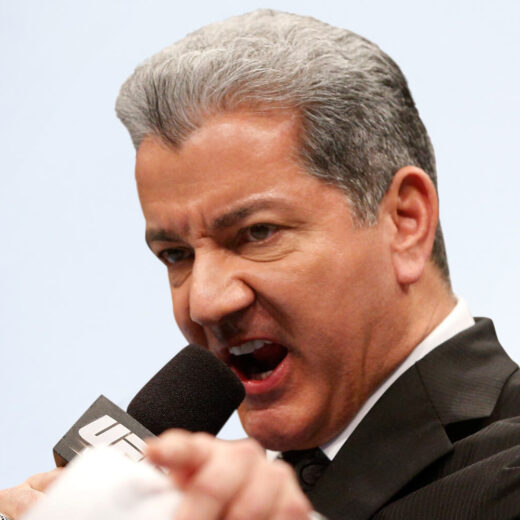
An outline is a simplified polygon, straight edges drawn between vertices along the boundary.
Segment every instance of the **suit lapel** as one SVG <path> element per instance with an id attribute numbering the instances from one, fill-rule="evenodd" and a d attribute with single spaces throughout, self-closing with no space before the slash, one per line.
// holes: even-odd
<path id="1" fill-rule="evenodd" d="M 309 496 L 316 510 L 333 519 L 351 518 L 360 520 L 369 518 L 425 467 L 453 449 L 444 426 L 460 421 L 489 416 L 495 406 L 505 381 L 518 368 L 499 346 L 491 320 L 478 320 L 476 325 L 450 339 L 412 367 L 395 382 L 374 406 L 336 456 Z"/>
<path id="2" fill-rule="evenodd" d="M 315 487 L 308 495 L 317 511 L 332 519 L 346 518 L 367 519 L 424 467 L 451 450 L 452 446 L 428 398 L 416 369 L 412 366 L 380 399 L 341 449 Z"/>
<path id="3" fill-rule="evenodd" d="M 484 318 L 477 318 L 474 326 L 453 337 L 417 363 L 419 373 L 438 414 L 443 424 L 451 424 L 461 421 L 488 417 L 495 407 L 506 380 L 518 367 L 509 357 L 499 344 L 492 321 Z"/>

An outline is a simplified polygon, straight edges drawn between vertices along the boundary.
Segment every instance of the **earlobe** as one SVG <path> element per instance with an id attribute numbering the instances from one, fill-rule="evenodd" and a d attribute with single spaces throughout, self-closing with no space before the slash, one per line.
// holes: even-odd
<path id="1" fill-rule="evenodd" d="M 417 167 L 407 166 L 398 171 L 395 175 L 391 185 L 384 198 L 382 208 L 386 212 L 391 224 L 391 232 L 390 243 L 393 267 L 398 283 L 405 285 L 415 283 L 420 279 L 431 254 L 438 218 L 438 199 L 435 186 L 427 174 Z"/>

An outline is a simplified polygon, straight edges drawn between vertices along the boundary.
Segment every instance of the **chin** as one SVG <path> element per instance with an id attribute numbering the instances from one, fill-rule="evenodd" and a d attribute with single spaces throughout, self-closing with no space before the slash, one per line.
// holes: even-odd
<path id="1" fill-rule="evenodd" d="M 248 436 L 254 439 L 258 442 L 266 449 L 277 451 L 285 451 L 303 449 L 314 447 L 318 445 L 314 439 L 314 428 L 307 424 L 299 424 L 286 417 L 282 418 L 269 411 L 244 411 L 239 409 L 239 416 L 243 427 Z"/>

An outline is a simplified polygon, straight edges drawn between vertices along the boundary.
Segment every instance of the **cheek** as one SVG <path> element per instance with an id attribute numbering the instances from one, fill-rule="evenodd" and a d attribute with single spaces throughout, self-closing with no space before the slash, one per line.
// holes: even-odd
<path id="1" fill-rule="evenodd" d="M 303 329 L 314 338 L 318 335 L 329 334 L 334 338 L 339 329 L 343 334 L 355 333 L 360 320 L 368 318 L 365 314 L 379 297 L 383 297 L 384 289 L 378 282 L 387 270 L 383 264 L 383 257 L 380 251 L 373 251 L 371 245 L 351 243 L 341 248 L 326 244 L 309 254 L 295 256 L 291 262 L 271 273 L 269 280 L 269 286 L 273 291 L 269 294 L 277 296 L 276 306 L 294 327 L 294 319 L 298 322 L 297 330 Z"/>

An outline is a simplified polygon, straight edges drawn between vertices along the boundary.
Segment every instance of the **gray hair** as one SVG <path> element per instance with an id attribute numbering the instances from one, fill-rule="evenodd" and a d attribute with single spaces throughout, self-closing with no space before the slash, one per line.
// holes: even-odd
<path id="1" fill-rule="evenodd" d="M 404 76 L 394 61 L 371 42 L 350 31 L 334 27 L 312 18 L 269 10 L 259 10 L 203 27 L 155 55 L 139 66 L 122 87 L 116 105 L 117 115 L 129 131 L 135 147 L 148 135 L 156 135 L 171 146 L 177 147 L 212 114 L 248 107 L 264 111 L 295 110 L 300 116 L 302 131 L 300 149 L 300 160 L 309 173 L 345 190 L 357 221 L 363 225 L 373 224 L 377 219 L 378 208 L 396 172 L 403 166 L 414 165 L 423 169 L 436 185 L 435 157 L 430 140 L 413 101 Z M 449 271 L 440 223 L 437 229 L 431 258 L 449 284 Z"/>

